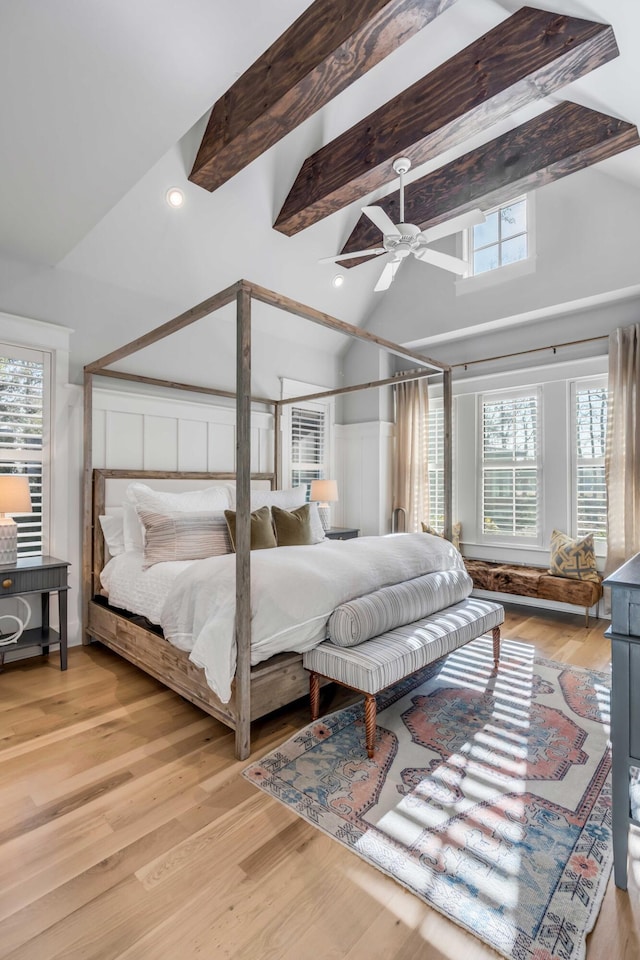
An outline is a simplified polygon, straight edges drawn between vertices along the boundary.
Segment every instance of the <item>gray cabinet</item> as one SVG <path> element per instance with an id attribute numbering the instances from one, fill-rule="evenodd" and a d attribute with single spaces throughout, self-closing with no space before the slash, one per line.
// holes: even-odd
<path id="1" fill-rule="evenodd" d="M 59 645 L 61 670 L 67 670 L 67 616 L 68 562 L 49 556 L 21 557 L 13 564 L 0 564 L 0 597 L 20 595 L 40 594 L 41 612 L 41 626 L 25 630 L 17 642 L 0 647 L 0 670 L 4 662 L 5 653 L 23 648 L 39 646 L 44 654 L 48 654 L 50 645 Z M 58 593 L 59 632 L 51 628 L 49 622 L 49 602 L 51 593 Z"/>
<path id="2" fill-rule="evenodd" d="M 356 528 L 344 528 L 332 527 L 325 531 L 325 537 L 329 539 L 338 540 L 344 540 L 357 538 L 359 534 L 359 530 Z"/>
<path id="3" fill-rule="evenodd" d="M 627 562 L 604 581 L 603 585 L 611 588 L 612 623 L 606 634 L 612 641 L 611 731 L 612 751 L 612 818 L 615 885 L 622 889 L 627 889 L 627 864 L 629 823 L 640 825 L 640 812 L 636 799 L 640 777 L 640 553 Z"/>

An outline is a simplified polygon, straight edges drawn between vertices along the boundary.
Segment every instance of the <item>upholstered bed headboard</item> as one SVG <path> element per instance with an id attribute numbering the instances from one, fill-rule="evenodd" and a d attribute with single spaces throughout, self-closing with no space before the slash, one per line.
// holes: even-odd
<path id="1" fill-rule="evenodd" d="M 91 518 L 86 517 L 85 522 L 91 523 L 92 560 L 91 564 L 92 576 L 92 596 L 99 592 L 100 586 L 99 575 L 105 564 L 106 551 L 104 538 L 98 516 L 118 510 L 125 499 L 128 485 L 135 481 L 140 481 L 152 488 L 161 491 L 183 492 L 205 488 L 218 482 L 235 486 L 235 473 L 180 472 L 158 471 L 134 471 L 111 469 L 93 469 L 93 505 Z M 254 489 L 273 489 L 276 475 L 268 473 L 252 474 L 251 485 Z"/>

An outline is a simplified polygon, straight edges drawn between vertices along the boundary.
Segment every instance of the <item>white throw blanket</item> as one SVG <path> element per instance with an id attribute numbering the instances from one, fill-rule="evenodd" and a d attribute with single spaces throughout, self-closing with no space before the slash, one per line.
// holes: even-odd
<path id="1" fill-rule="evenodd" d="M 305 652 L 325 639 L 328 618 L 336 607 L 345 602 L 383 587 L 439 570 L 464 568 L 460 554 L 444 539 L 426 534 L 397 534 L 384 537 L 368 537 L 343 541 L 328 541 L 312 546 L 299 546 L 253 551 L 251 555 L 252 665 L 283 651 Z M 229 702 L 236 663 L 235 626 L 235 554 L 196 561 L 176 579 L 162 610 L 161 621 L 165 636 L 179 648 L 191 651 L 190 659 L 204 670 L 208 684 L 224 703 Z"/>

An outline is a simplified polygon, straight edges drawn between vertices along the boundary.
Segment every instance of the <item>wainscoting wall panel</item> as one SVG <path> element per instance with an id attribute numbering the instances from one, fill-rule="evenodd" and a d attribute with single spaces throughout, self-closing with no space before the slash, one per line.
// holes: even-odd
<path id="1" fill-rule="evenodd" d="M 235 411 L 233 407 L 193 401 L 175 400 L 138 393 L 97 388 L 94 392 L 94 445 L 93 466 L 117 469 L 235 471 Z M 252 472 L 270 472 L 273 468 L 273 417 L 271 413 L 254 411 L 252 415 Z"/>
<path id="2" fill-rule="evenodd" d="M 383 421 L 374 421 L 345 425 L 336 425 L 336 470 L 340 494 L 339 515 L 341 525 L 358 528 L 361 535 L 382 535 L 390 532 L 392 499 L 391 482 L 392 453 L 395 429 L 394 424 Z"/>

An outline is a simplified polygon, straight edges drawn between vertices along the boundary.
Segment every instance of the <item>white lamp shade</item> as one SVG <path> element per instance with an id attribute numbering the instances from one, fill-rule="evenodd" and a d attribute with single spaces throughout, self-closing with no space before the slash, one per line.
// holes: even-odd
<path id="1" fill-rule="evenodd" d="M 312 480 L 311 485 L 310 500 L 328 503 L 338 501 L 338 492 L 336 480 Z"/>
<path id="2" fill-rule="evenodd" d="M 25 513 L 32 513 L 32 508 L 28 477 L 25 475 L 5 475 L 0 477 L 0 514 Z"/>

